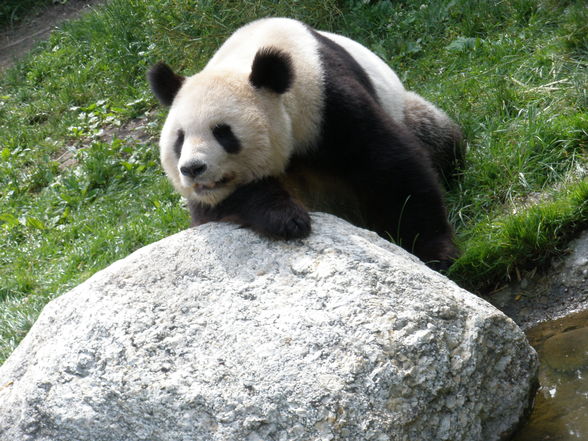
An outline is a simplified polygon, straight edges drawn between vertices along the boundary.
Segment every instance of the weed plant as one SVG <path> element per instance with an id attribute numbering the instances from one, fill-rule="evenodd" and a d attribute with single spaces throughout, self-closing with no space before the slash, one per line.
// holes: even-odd
<path id="1" fill-rule="evenodd" d="M 64 26 L 0 79 L 0 362 L 13 350 L 48 301 L 78 284 L 98 270 L 138 248 L 189 226 L 188 215 L 160 169 L 155 139 L 166 112 L 158 108 L 148 89 L 144 74 L 151 64 L 163 60 L 187 75 L 199 70 L 225 38 L 240 25 L 263 16 L 287 16 L 300 19 L 317 28 L 345 34 L 371 48 L 395 69 L 407 86 L 439 105 L 462 125 L 468 144 L 467 163 L 459 180 L 446 192 L 452 222 L 455 227 L 463 254 L 448 275 L 475 292 L 485 293 L 526 270 L 542 266 L 563 250 L 566 242 L 588 224 L 587 150 L 588 146 L 588 11 L 583 0 L 469 0 L 376 2 L 332 0 L 310 1 L 112 0 L 93 13 Z M 149 137 L 129 138 L 120 134 L 129 121 L 140 124 Z"/>

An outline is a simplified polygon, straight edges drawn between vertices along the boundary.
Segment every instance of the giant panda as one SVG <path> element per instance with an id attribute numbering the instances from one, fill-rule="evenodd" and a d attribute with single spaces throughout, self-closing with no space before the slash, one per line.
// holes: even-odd
<path id="1" fill-rule="evenodd" d="M 230 221 L 277 239 L 305 238 L 312 230 L 308 210 L 330 211 L 396 242 L 436 269 L 447 268 L 458 254 L 444 204 L 441 181 L 451 176 L 463 155 L 460 130 L 446 114 L 418 95 L 405 90 L 398 77 L 380 58 L 359 43 L 340 35 L 316 30 L 296 20 L 285 18 L 266 18 L 244 25 L 230 36 L 201 71 L 190 77 L 180 76 L 164 63 L 155 64 L 147 74 L 152 90 L 161 103 L 170 107 L 160 138 L 161 163 L 174 187 L 187 199 L 193 226 L 212 221 Z"/>

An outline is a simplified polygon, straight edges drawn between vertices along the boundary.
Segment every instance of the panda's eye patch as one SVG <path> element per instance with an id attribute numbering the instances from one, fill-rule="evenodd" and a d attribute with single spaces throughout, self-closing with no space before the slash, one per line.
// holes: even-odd
<path id="1" fill-rule="evenodd" d="M 235 135 L 232 130 L 230 126 L 226 124 L 219 124 L 214 126 L 212 130 L 212 134 L 225 150 L 228 153 L 234 154 L 238 153 L 241 149 L 241 144 L 239 140 Z"/>
<path id="2" fill-rule="evenodd" d="M 185 135 L 183 130 L 179 130 L 177 134 L 177 137 L 173 148 L 175 153 L 178 158 L 180 157 Z"/>

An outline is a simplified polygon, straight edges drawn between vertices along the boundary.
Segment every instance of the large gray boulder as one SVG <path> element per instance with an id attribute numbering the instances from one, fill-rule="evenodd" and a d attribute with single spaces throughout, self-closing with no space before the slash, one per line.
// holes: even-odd
<path id="1" fill-rule="evenodd" d="M 422 265 L 416 258 L 373 234 L 328 215 L 312 215 L 314 232 L 306 241 L 273 242 L 230 224 L 209 224 L 180 233 L 146 247 L 103 270 L 78 287 L 50 303 L 16 351 L 0 369 L 0 441 L 108 441 L 161 440 L 267 441 L 500 440 L 512 430 L 527 407 L 537 366 L 536 355 L 515 323 L 490 305 Z"/>

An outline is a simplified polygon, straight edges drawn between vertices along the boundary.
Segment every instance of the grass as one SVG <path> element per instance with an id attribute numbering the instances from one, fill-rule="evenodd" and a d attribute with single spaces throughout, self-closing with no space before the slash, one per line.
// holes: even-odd
<path id="1" fill-rule="evenodd" d="M 0 363 L 13 350 L 48 301 L 76 285 L 100 269 L 140 247 L 187 227 L 188 215 L 160 169 L 155 140 L 129 138 L 117 133 L 129 121 L 139 121 L 143 131 L 155 138 L 165 115 L 148 91 L 144 73 L 152 63 L 164 60 L 183 73 L 197 72 L 230 32 L 252 19 L 269 15 L 294 16 L 318 28 L 346 34 L 371 48 L 395 68 L 406 85 L 447 110 L 463 127 L 470 148 L 462 179 L 447 192 L 450 216 L 464 254 L 451 269 L 449 276 L 471 290 L 484 293 L 531 268 L 540 267 L 565 249 L 565 243 L 587 225 L 588 75 L 588 11 L 583 1 L 527 0 L 477 0 L 373 2 L 324 0 L 272 1 L 115 0 L 77 21 L 67 24 L 0 79 Z"/>

